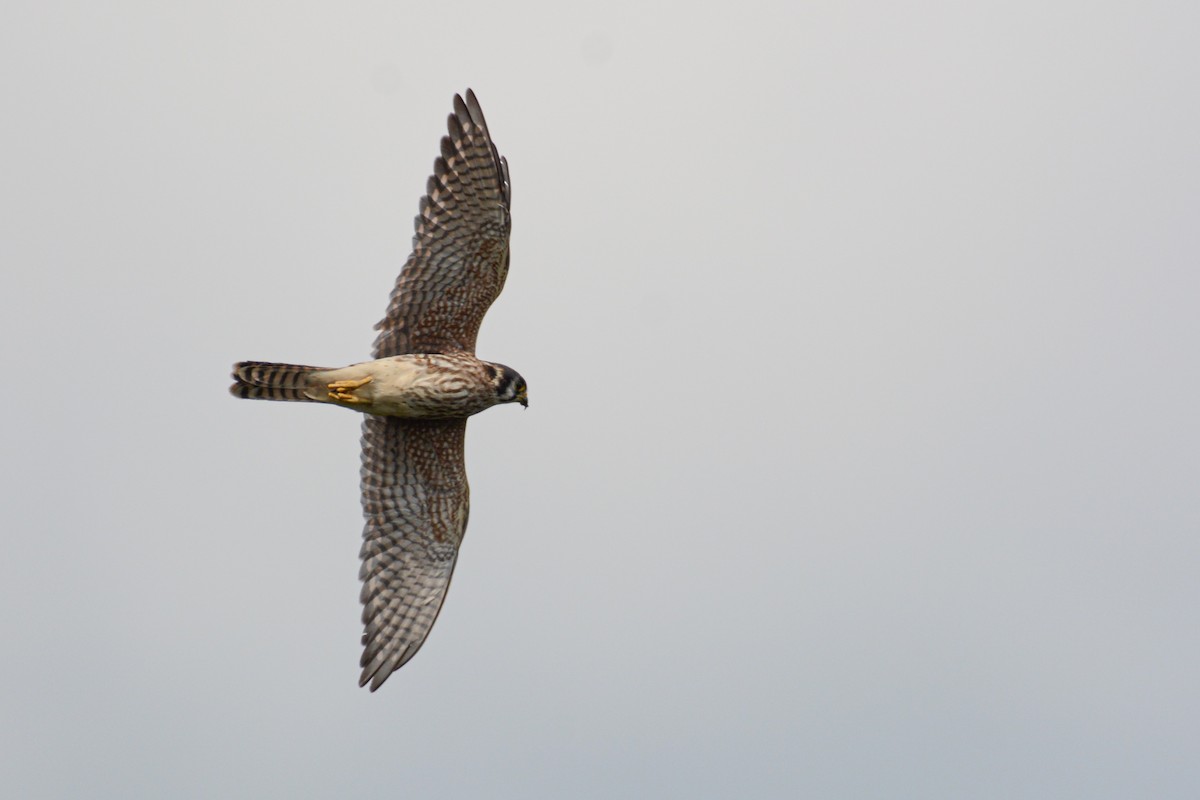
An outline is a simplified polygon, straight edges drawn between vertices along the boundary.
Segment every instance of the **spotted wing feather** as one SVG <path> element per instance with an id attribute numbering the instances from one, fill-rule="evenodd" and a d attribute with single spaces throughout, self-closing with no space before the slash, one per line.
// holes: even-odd
<path id="1" fill-rule="evenodd" d="M 361 571 L 364 633 L 360 683 L 375 692 L 390 674 L 412 658 L 424 642 L 439 613 L 448 588 L 467 521 L 469 493 L 464 464 L 463 447 L 466 419 L 422 420 L 366 415 L 364 423 L 361 479 L 366 523 L 361 554 Z"/>
<path id="2" fill-rule="evenodd" d="M 373 347 L 376 359 L 406 353 L 461 351 L 474 353 L 477 334 L 484 315 L 501 290 L 508 270 L 511 196 L 507 164 L 491 140 L 482 111 L 473 92 L 468 89 L 465 100 L 456 94 L 445 136 L 415 222 L 414 248 L 396 282 L 385 317 L 375 326 L 380 332 Z"/>

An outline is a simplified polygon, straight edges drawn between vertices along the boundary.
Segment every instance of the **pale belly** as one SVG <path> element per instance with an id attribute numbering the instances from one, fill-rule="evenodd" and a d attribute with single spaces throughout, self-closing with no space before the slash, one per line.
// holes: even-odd
<path id="1" fill-rule="evenodd" d="M 375 415 L 420 418 L 450 418 L 470 416 L 496 404 L 496 395 L 483 362 L 465 356 L 405 355 L 360 363 L 339 369 L 322 371 L 314 376 L 323 386 L 314 388 L 314 395 L 326 390 L 324 401 Z"/>

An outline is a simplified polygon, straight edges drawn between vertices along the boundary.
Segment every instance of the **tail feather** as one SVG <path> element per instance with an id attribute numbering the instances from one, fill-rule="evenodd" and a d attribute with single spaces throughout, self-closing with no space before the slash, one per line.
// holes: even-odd
<path id="1" fill-rule="evenodd" d="M 236 382 L 229 388 L 232 395 L 245 399 L 257 399 L 283 401 L 315 402 L 315 398 L 306 394 L 321 383 L 312 379 L 313 373 L 328 371 L 324 368 L 309 366 L 272 363 L 268 362 L 247 361 L 235 364 L 232 376 Z"/>

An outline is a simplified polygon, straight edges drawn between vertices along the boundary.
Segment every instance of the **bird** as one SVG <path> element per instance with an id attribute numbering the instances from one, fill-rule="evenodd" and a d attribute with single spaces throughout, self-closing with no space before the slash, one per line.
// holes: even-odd
<path id="1" fill-rule="evenodd" d="M 395 283 L 369 360 L 336 369 L 246 360 L 234 365 L 230 392 L 237 398 L 331 404 L 362 413 L 361 495 L 365 520 L 360 567 L 363 634 L 359 684 L 375 691 L 422 647 L 444 603 L 469 516 L 469 490 L 464 461 L 464 442 L 467 418 L 494 405 L 516 403 L 528 408 L 528 386 L 522 375 L 506 365 L 480 360 L 474 353 L 482 319 L 504 286 L 510 263 L 511 191 L 507 159 L 500 156 L 473 90 L 454 96 L 452 113 L 415 219 L 412 250 Z"/>

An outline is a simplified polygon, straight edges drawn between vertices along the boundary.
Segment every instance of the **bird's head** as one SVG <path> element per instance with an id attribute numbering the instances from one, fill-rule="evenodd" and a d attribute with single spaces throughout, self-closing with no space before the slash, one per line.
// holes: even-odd
<path id="1" fill-rule="evenodd" d="M 528 407 L 527 384 L 520 374 L 507 366 L 495 364 L 495 384 L 498 402 L 503 403 L 519 402 L 523 407 Z"/>

